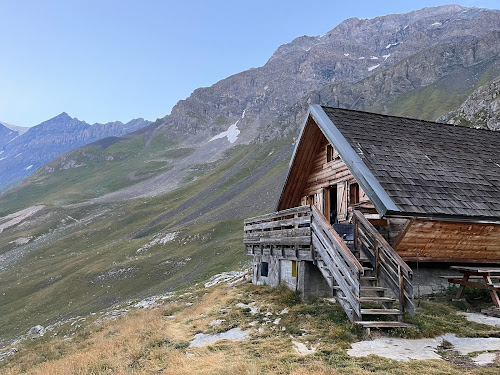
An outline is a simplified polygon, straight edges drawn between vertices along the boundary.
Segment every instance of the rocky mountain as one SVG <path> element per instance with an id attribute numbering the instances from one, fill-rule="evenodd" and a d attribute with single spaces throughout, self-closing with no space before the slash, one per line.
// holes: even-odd
<path id="1" fill-rule="evenodd" d="M 311 91 L 320 90 L 328 85 L 344 83 L 343 88 L 399 64 L 400 73 L 411 75 L 411 81 L 392 81 L 393 91 L 404 91 L 405 87 L 397 88 L 401 84 L 410 84 L 412 89 L 432 84 L 428 71 L 434 68 L 425 63 L 430 49 L 440 56 L 438 69 L 444 71 L 461 64 L 463 60 L 472 59 L 477 62 L 476 47 L 464 44 L 480 40 L 487 34 L 495 30 L 500 30 L 500 11 L 489 10 L 452 5 L 433 8 L 426 8 L 406 14 L 396 14 L 370 19 L 353 18 L 346 20 L 322 36 L 302 36 L 280 47 L 264 66 L 233 75 L 209 87 L 195 90 L 189 98 L 180 101 L 173 109 L 171 114 L 156 122 L 158 132 L 164 132 L 168 137 L 181 133 L 195 139 L 197 135 L 213 136 L 239 120 L 238 127 L 241 131 L 240 140 L 248 142 L 257 138 L 264 140 L 279 136 L 269 127 L 279 115 L 298 102 L 309 99 Z M 288 130 L 280 129 L 288 135 L 297 130 L 295 126 Z M 356 107 L 355 98 L 346 102 L 351 107 Z M 378 87 L 374 86 L 371 94 L 378 93 Z M 417 53 L 421 56 L 412 59 Z M 244 119 L 239 119 L 244 112 Z"/>
<path id="2" fill-rule="evenodd" d="M 11 126 L 12 129 L 0 125 L 0 191 L 11 184 L 28 176 L 40 166 L 45 164 L 64 153 L 87 144 L 109 136 L 120 136 L 137 130 L 149 125 L 151 122 L 141 119 L 134 119 L 125 124 L 120 121 L 103 124 L 98 123 L 91 125 L 70 116 L 65 112 L 55 117 L 29 129 L 11 130 L 16 128 Z"/>
<path id="3" fill-rule="evenodd" d="M 438 118 L 438 121 L 443 123 L 487 129 L 496 131 L 500 130 L 500 77 L 476 89 L 462 104 L 459 109 L 451 112 Z"/>

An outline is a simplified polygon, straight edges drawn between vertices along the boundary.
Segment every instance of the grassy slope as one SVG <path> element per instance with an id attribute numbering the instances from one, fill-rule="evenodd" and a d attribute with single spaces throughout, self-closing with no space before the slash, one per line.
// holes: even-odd
<path id="1" fill-rule="evenodd" d="M 450 76 L 446 76 L 433 84 L 419 88 L 399 96 L 396 101 L 388 106 L 388 114 L 399 116 L 435 121 L 438 117 L 458 108 L 463 102 L 474 90 L 499 76 L 500 76 L 500 66 L 497 64 L 490 64 L 486 62 L 466 68 L 457 68 L 456 72 Z M 382 112 L 381 107 L 372 109 L 377 112 Z"/>
<path id="2" fill-rule="evenodd" d="M 55 202 L 60 205 L 80 202 L 112 192 L 163 172 L 170 168 L 170 160 L 190 152 L 190 150 L 176 148 L 174 143 L 166 141 L 162 136 L 158 136 L 145 148 L 143 136 L 123 140 L 106 148 L 96 145 L 90 145 L 65 154 L 64 159 L 59 158 L 43 167 L 18 186 L 0 197 L 0 217 L 33 204 L 49 204 Z M 82 167 L 63 169 L 64 165 L 67 160 L 72 160 Z M 54 172 L 49 172 L 48 168 L 53 168 Z"/>
<path id="3" fill-rule="evenodd" d="M 19 352 L 0 364 L 0 372 L 7 374 L 27 373 L 32 374 L 146 374 L 158 373 L 167 374 L 393 374 L 417 375 L 422 374 L 473 374 L 492 375 L 498 373 L 498 366 L 475 368 L 469 356 L 461 356 L 442 347 L 438 350 L 447 361 L 436 360 L 399 362 L 375 356 L 352 358 L 345 353 L 351 343 L 364 338 L 364 332 L 349 322 L 339 304 L 330 305 L 320 300 L 302 303 L 294 292 L 281 288 L 273 289 L 241 282 L 235 286 L 222 285 L 206 288 L 199 286 L 177 294 L 162 306 L 151 310 L 131 309 L 128 315 L 111 322 L 95 324 L 95 316 L 78 323 L 83 326 L 75 329 L 68 324 L 36 340 L 26 340 L 18 346 Z M 462 336 L 487 337 L 500 335 L 499 328 L 468 322 L 464 316 L 457 314 L 457 303 L 451 303 L 448 296 L 440 296 L 444 300 L 422 303 L 414 320 L 415 328 L 391 330 L 389 336 L 412 338 L 432 337 L 450 332 Z M 250 330 L 250 337 L 242 341 L 220 341 L 207 347 L 187 348 L 196 333 L 212 334 L 224 332 L 235 327 Z M 293 341 L 316 348 L 316 353 L 301 357 L 294 349 Z M 256 314 L 251 314 L 248 308 L 237 307 L 238 303 L 251 304 L 259 308 Z M 76 331 L 68 340 L 62 337 L 68 333 Z M 474 307 L 467 303 L 459 309 Z M 219 319 L 220 325 L 210 324 Z M 283 313 L 285 306 L 288 312 Z"/>
<path id="4" fill-rule="evenodd" d="M 142 297 L 184 287 L 216 273 L 231 269 L 248 260 L 242 249 L 242 218 L 248 215 L 270 210 L 275 201 L 275 195 L 266 196 L 262 193 L 262 204 L 254 206 L 252 202 L 247 202 L 245 211 L 233 210 L 217 220 L 209 220 L 208 216 L 212 215 L 217 209 L 198 212 L 200 207 L 214 205 L 222 209 L 246 200 L 247 193 L 269 188 L 269 181 L 279 184 L 275 179 L 286 167 L 288 161 L 290 140 L 281 140 L 262 146 L 240 146 L 232 149 L 223 163 L 202 177 L 180 189 L 159 197 L 88 206 L 60 206 L 58 202 L 81 201 L 88 197 L 88 180 L 84 178 L 66 186 L 65 181 L 79 169 L 61 171 L 53 175 L 49 188 L 25 204 L 9 195 L 0 198 L 0 206 L 4 208 L 4 201 L 14 211 L 33 203 L 44 202 L 47 206 L 23 224 L 4 230 L 0 244 L 0 255 L 15 250 L 26 250 L 22 260 L 0 275 L 0 293 L 2 300 L 0 307 L 0 331 L 3 339 L 24 333 L 35 324 L 45 325 L 58 319 L 98 311 L 125 299 Z M 91 180 L 95 189 L 105 189 L 109 182 L 102 165 L 98 165 L 85 175 L 104 174 Z M 141 252 L 136 251 L 153 240 L 173 232 L 178 233 L 173 241 L 153 246 Z M 34 195 L 32 184 L 26 184 L 15 191 L 16 196 Z M 24 246 L 16 247 L 11 241 L 21 237 L 39 239 Z M 112 146 L 102 152 L 118 154 L 120 150 Z M 123 175 L 123 169 L 131 166 L 122 166 L 121 170 L 113 170 L 108 173 Z M 198 223 L 184 221 L 189 215 L 194 216 Z M 133 238 L 129 236 L 142 228 L 146 228 Z M 281 160 L 275 159 L 282 152 Z"/>

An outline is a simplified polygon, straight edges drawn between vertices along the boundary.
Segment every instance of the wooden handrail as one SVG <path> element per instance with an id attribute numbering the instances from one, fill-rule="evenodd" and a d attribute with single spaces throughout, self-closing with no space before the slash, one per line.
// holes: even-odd
<path id="1" fill-rule="evenodd" d="M 344 257 L 346 258 L 353 269 L 363 272 L 363 267 L 358 260 L 340 237 L 317 207 L 313 205 L 312 207 L 313 213 L 313 219 L 315 219 L 322 225 L 323 229 L 329 233 L 335 240 L 336 244 L 342 252 Z"/>
<path id="2" fill-rule="evenodd" d="M 327 270 L 319 268 L 326 278 L 332 277 L 344 295 L 337 299 L 346 312 L 351 321 L 360 320 L 361 318 L 360 289 L 361 285 L 360 280 L 365 270 L 324 216 L 313 204 L 312 209 L 312 242 L 315 250 L 321 258 Z"/>
<path id="3" fill-rule="evenodd" d="M 413 287 L 411 281 L 413 277 L 413 273 L 411 269 L 382 236 L 363 214 L 357 210 L 353 210 L 355 223 L 355 247 L 357 251 L 363 251 L 372 265 L 375 267 L 377 278 L 382 279 L 393 292 L 400 299 L 400 309 L 403 311 L 407 310 L 412 315 L 414 315 L 414 306 L 412 301 L 413 295 Z"/>
<path id="4" fill-rule="evenodd" d="M 381 246 L 383 246 L 390 253 L 399 266 L 400 265 L 405 272 L 411 274 L 412 270 L 397 253 L 387 242 L 377 230 L 361 212 L 357 210 L 354 210 L 354 214 L 357 219 L 362 223 L 364 227 L 368 228 L 373 236 L 374 236 Z"/>

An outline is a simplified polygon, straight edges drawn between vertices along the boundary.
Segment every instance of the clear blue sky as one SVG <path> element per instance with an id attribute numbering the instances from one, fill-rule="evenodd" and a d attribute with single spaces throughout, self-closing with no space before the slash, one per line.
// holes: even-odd
<path id="1" fill-rule="evenodd" d="M 169 113 L 176 102 L 187 97 L 198 87 L 211 85 L 221 79 L 247 69 L 263 65 L 278 46 L 300 35 L 321 35 L 348 17 L 366 18 L 393 13 L 401 13 L 424 7 L 450 3 L 438 0 L 358 1 L 294 1 L 253 0 L 249 1 L 197 0 L 174 1 L 164 0 L 0 0 L 1 33 L 0 42 L 0 121 L 22 126 L 35 125 L 64 111 L 73 116 L 91 123 L 118 120 L 127 121 L 138 116 L 153 120 Z M 500 8 L 500 0 L 459 0 L 454 2 L 466 6 Z"/>

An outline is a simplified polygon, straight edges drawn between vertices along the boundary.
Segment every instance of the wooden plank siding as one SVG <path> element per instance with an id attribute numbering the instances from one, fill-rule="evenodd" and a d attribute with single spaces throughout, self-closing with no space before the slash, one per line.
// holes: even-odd
<path id="1" fill-rule="evenodd" d="M 338 189 L 342 194 L 344 199 L 338 196 L 336 204 L 341 208 L 340 221 L 347 221 L 352 217 L 349 199 L 349 192 L 350 186 L 357 182 L 332 145 L 333 155 L 332 161 L 327 161 L 327 151 L 328 141 L 314 121 L 309 118 L 297 149 L 296 155 L 290 170 L 288 180 L 282 194 L 278 208 L 280 210 L 308 204 L 314 204 L 321 212 L 325 213 L 325 205 L 334 203 L 329 201 L 329 197 L 324 196 L 326 189 Z M 373 207 L 365 193 L 359 187 L 359 203 L 364 203 Z M 307 198 L 314 197 L 314 202 Z"/>
<path id="2" fill-rule="evenodd" d="M 465 263 L 473 262 L 480 263 L 500 263 L 500 224 L 488 224 L 442 221 L 423 220 L 415 219 L 405 230 L 404 234 L 398 241 L 395 248 L 399 255 L 406 261 L 460 262 Z"/>

